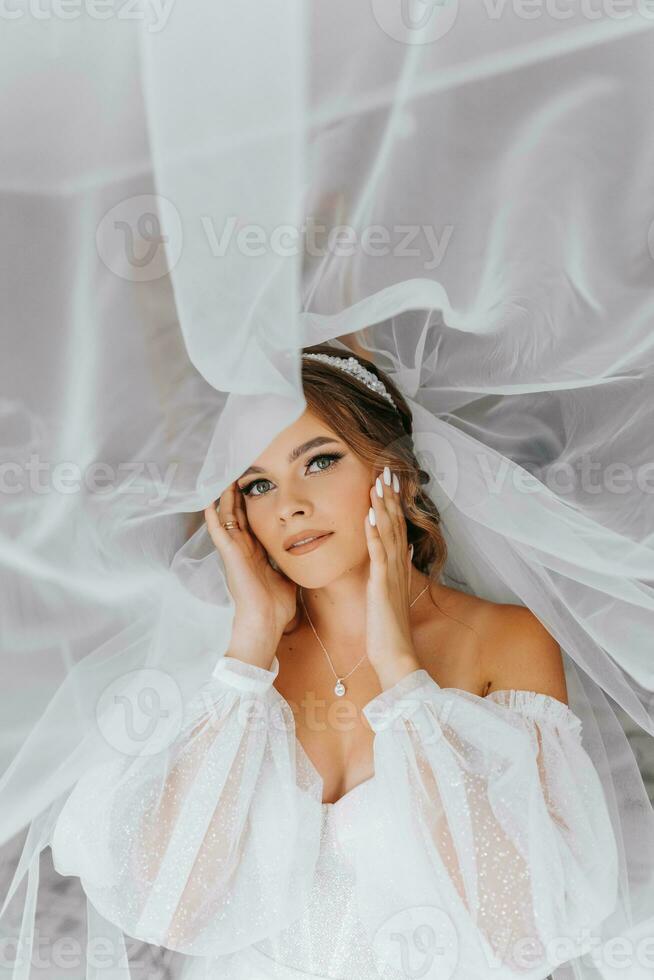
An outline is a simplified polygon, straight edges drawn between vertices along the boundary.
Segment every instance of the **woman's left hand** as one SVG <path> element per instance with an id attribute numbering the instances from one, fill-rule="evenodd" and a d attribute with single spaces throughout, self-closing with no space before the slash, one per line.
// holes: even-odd
<path id="1" fill-rule="evenodd" d="M 370 513 L 365 520 L 365 530 L 370 560 L 370 574 L 367 586 L 366 626 L 367 656 L 377 673 L 382 689 L 386 690 L 404 676 L 420 667 L 411 636 L 409 584 L 410 560 L 406 525 L 399 490 L 399 478 L 385 466 L 384 473 L 372 487 L 370 493 L 375 525 L 370 524 Z M 378 496 L 377 486 L 381 486 L 383 497 Z"/>

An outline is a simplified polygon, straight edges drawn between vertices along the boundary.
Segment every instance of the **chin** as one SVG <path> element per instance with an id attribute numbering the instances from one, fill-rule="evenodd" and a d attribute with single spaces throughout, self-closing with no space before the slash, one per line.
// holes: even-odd
<path id="1" fill-rule="evenodd" d="M 329 584 L 337 576 L 325 574 L 324 570 L 316 569 L 313 575 L 309 569 L 303 570 L 301 577 L 296 571 L 293 575 L 285 573 L 289 579 L 293 581 L 299 586 L 304 589 L 316 589 L 321 588 Z"/>
<path id="2" fill-rule="evenodd" d="M 291 565 L 290 571 L 283 571 L 287 576 L 299 586 L 306 590 L 311 589 L 319 589 L 327 586 L 352 570 L 356 562 L 346 563 L 336 568 L 327 566 L 317 558 L 310 565 L 307 561 L 301 571 Z"/>

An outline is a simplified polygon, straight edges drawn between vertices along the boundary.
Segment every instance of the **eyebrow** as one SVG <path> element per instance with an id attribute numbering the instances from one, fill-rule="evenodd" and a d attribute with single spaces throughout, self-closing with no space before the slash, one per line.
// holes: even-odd
<path id="1" fill-rule="evenodd" d="M 339 441 L 329 437 L 319 436 L 311 439 L 293 449 L 288 457 L 288 464 L 292 463 L 305 453 L 314 448 L 327 444 L 335 444 Z M 251 473 L 266 473 L 265 469 L 255 466 L 251 466 L 243 472 L 238 479 L 241 479 Z"/>

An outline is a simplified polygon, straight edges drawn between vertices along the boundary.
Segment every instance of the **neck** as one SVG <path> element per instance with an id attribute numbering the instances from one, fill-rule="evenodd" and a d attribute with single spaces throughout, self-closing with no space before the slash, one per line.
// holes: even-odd
<path id="1" fill-rule="evenodd" d="M 341 648 L 349 645 L 356 650 L 362 649 L 366 639 L 366 593 L 369 574 L 369 562 L 362 567 L 354 568 L 327 585 L 317 589 L 303 588 L 302 593 L 304 604 L 314 626 L 322 641 L 329 650 L 330 643 Z M 418 595 L 426 583 L 421 580 L 425 578 L 412 566 L 411 577 L 410 602 Z"/>

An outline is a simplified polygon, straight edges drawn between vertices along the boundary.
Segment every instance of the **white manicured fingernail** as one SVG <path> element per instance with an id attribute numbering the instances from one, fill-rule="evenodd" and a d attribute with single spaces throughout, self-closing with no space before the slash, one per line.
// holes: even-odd
<path id="1" fill-rule="evenodd" d="M 373 508 L 371 506 L 369 509 L 369 521 L 372 527 L 376 526 L 376 516 Z"/>
<path id="2" fill-rule="evenodd" d="M 391 486 L 391 473 L 390 469 L 388 465 L 386 465 L 383 470 L 383 478 L 384 482 L 387 486 Z"/>
<path id="3" fill-rule="evenodd" d="M 395 491 L 395 492 L 399 492 L 400 488 L 399 480 L 397 476 L 397 474 L 393 474 L 393 487 Z"/>
<path id="4" fill-rule="evenodd" d="M 378 497 L 383 499 L 383 486 L 381 481 L 378 477 L 375 484 Z"/>

